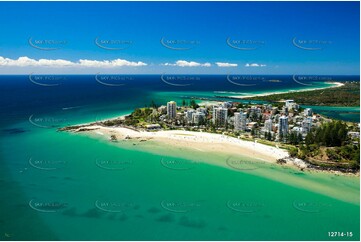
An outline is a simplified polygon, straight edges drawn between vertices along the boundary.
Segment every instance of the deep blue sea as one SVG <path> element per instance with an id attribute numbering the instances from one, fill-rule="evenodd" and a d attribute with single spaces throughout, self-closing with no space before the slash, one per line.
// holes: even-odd
<path id="1" fill-rule="evenodd" d="M 164 104 L 171 99 L 176 101 L 192 98 L 206 98 L 216 100 L 233 100 L 228 98 L 223 98 L 219 96 L 237 96 L 258 93 L 318 88 L 330 86 L 328 77 L 318 77 L 316 81 L 311 77 L 307 79 L 303 78 L 302 84 L 295 82 L 292 76 L 234 76 L 229 77 L 222 75 L 170 75 L 166 76 L 152 75 L 130 75 L 126 76 L 108 75 L 99 76 L 89 75 L 50 75 L 28 76 L 2 75 L 0 79 L 0 110 L 2 126 L 14 123 L 28 118 L 32 115 L 54 114 L 67 116 L 68 123 L 74 119 L 69 117 L 75 112 L 81 112 L 82 118 L 92 120 L 94 115 L 105 115 L 122 113 L 132 110 L 136 107 L 147 105 L 153 100 L 158 104 Z M 349 121 L 359 122 L 359 107 L 349 108 L 333 108 L 313 107 L 317 110 L 321 110 L 325 115 Z M 334 81 L 359 81 L 359 76 L 339 76 L 331 78 Z M 341 115 L 346 113 L 351 115 Z"/>

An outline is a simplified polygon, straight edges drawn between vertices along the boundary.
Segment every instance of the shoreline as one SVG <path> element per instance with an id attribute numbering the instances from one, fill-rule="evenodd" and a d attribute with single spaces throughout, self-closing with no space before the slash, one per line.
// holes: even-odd
<path id="1" fill-rule="evenodd" d="M 336 170 L 328 170 L 320 169 L 300 159 L 290 157 L 287 150 L 255 142 L 240 139 L 221 134 L 179 130 L 172 130 L 148 131 L 127 127 L 109 127 L 103 126 L 98 123 L 91 123 L 82 125 L 64 127 L 59 131 L 69 131 L 73 133 L 84 133 L 89 136 L 96 138 L 102 137 L 110 142 L 127 141 L 135 141 L 140 143 L 150 141 L 155 142 L 159 145 L 168 145 L 171 147 L 183 148 L 200 152 L 226 155 L 230 157 L 241 156 L 254 161 L 254 163 L 267 163 L 271 165 L 280 164 L 280 166 L 290 166 L 298 169 L 302 171 L 331 173 L 330 174 L 359 176 L 359 172 L 355 173 L 349 172 L 344 172 Z M 283 162 L 279 163 L 280 159 Z"/>
<path id="2" fill-rule="evenodd" d="M 359 172 L 348 168 L 324 167 L 320 165 L 290 156 L 288 150 L 279 148 L 276 144 L 266 144 L 258 143 L 257 140 L 251 141 L 233 137 L 227 135 L 210 132 L 205 132 L 187 131 L 183 129 L 160 130 L 150 131 L 142 128 L 124 125 L 123 122 L 128 115 L 124 115 L 99 121 L 95 122 L 76 125 L 59 128 L 58 131 L 68 131 L 76 133 L 85 131 L 88 135 L 100 137 L 99 136 L 107 137 L 107 141 L 130 140 L 142 142 L 151 140 L 160 143 L 159 147 L 165 144 L 171 147 L 183 148 L 216 154 L 237 155 L 245 156 L 247 158 L 266 162 L 267 163 L 292 166 L 301 170 L 321 172 L 336 174 L 353 175 L 359 176 Z M 346 84 L 338 82 L 327 82 L 335 86 L 310 89 L 304 89 L 297 92 L 340 87 Z M 273 93 L 265 93 L 251 97 L 262 96 L 266 96 L 274 94 L 285 93 L 283 92 L 277 92 Z M 107 121 L 120 121 L 113 124 L 106 124 Z"/>
<path id="3" fill-rule="evenodd" d="M 313 88 L 308 88 L 299 90 L 295 90 L 289 91 L 291 90 L 285 91 L 274 92 L 270 92 L 255 94 L 240 96 L 223 96 L 221 97 L 240 99 L 245 99 L 250 98 L 267 96 L 272 95 L 282 94 L 289 93 L 302 92 L 319 90 L 331 88 L 335 88 L 340 87 L 345 85 L 344 83 L 338 82 L 326 82 L 324 83 L 330 84 L 334 84 L 334 86 L 325 87 Z"/>
<path id="4" fill-rule="evenodd" d="M 115 135 L 116 141 L 121 140 L 139 140 L 140 142 L 149 140 L 163 142 L 161 143 L 166 143 L 171 146 L 178 146 L 192 149 L 204 152 L 214 151 L 224 153 L 240 153 L 243 155 L 252 157 L 253 155 L 257 155 L 257 158 L 261 159 L 270 163 L 276 163 L 277 159 L 283 159 L 289 156 L 287 151 L 255 142 L 247 141 L 231 137 L 225 135 L 203 132 L 176 130 L 169 130 L 165 131 L 163 130 L 150 132 L 141 130 L 136 130 L 125 127 L 106 127 L 94 124 L 79 127 L 78 126 L 72 131 L 76 133 L 81 132 L 87 132 L 97 134 L 106 137 L 110 139 L 111 135 Z M 223 149 L 228 146 L 227 150 Z"/>
<path id="5" fill-rule="evenodd" d="M 345 187 L 341 184 L 334 186 L 325 185 L 322 181 L 330 181 L 330 179 L 359 179 L 359 173 L 345 173 L 338 171 L 327 171 L 307 167 L 302 169 L 295 163 L 291 160 L 285 164 L 281 164 L 277 163 L 278 155 L 287 155 L 286 151 L 281 149 L 252 142 L 240 140 L 240 147 L 230 142 L 239 139 L 230 137 L 228 138 L 224 137 L 223 144 L 218 142 L 222 134 L 217 134 L 177 130 L 167 131 L 149 132 L 140 130 L 136 131 L 122 127 L 106 127 L 95 124 L 85 127 L 69 130 L 72 135 L 81 135 L 87 138 L 95 139 L 104 144 L 113 146 L 117 149 L 133 150 L 148 154 L 153 154 L 159 156 L 160 165 L 167 169 L 175 171 L 185 171 L 196 169 L 198 165 L 216 166 L 225 169 L 242 174 L 256 176 L 282 183 L 288 186 L 306 190 L 346 202 L 354 204 L 359 204 L 359 196 L 353 192 L 353 188 Z M 213 144 L 211 139 L 208 143 L 200 143 L 196 140 L 192 142 L 193 137 L 203 138 L 207 138 L 212 135 L 217 142 Z M 339 195 L 340 189 L 347 189 L 347 197 Z M 253 143 L 256 147 L 247 154 L 241 151 L 246 151 L 245 147 L 249 147 L 253 148 Z M 111 140 L 109 136 L 116 135 L 118 140 Z M 275 149 L 275 153 L 267 152 Z M 321 182 L 315 180 L 316 176 Z"/>

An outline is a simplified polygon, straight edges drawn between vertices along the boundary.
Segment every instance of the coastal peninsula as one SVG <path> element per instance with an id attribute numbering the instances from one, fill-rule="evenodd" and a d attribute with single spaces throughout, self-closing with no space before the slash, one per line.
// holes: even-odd
<path id="1" fill-rule="evenodd" d="M 359 125 L 352 123 L 347 123 L 326 118 L 314 112 L 309 108 L 303 109 L 293 100 L 289 99 L 278 103 L 277 107 L 271 104 L 258 105 L 244 104 L 237 102 L 227 102 L 198 104 L 193 100 L 183 100 L 179 106 L 173 100 L 164 105 L 156 105 L 154 101 L 147 107 L 135 109 L 130 115 L 92 123 L 61 128 L 60 131 L 83 132 L 88 132 L 108 137 L 109 141 L 116 142 L 123 140 L 137 140 L 141 142 L 150 140 L 162 142 L 170 146 L 179 146 L 197 150 L 201 152 L 221 152 L 231 154 L 240 154 L 263 161 L 273 163 L 294 165 L 302 169 L 313 169 L 352 173 L 359 173 Z"/>

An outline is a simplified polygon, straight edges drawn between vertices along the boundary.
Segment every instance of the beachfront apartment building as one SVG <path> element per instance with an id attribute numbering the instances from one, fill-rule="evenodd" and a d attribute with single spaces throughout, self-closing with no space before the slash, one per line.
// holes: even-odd
<path id="1" fill-rule="evenodd" d="M 224 102 L 220 104 L 221 107 L 226 108 L 231 108 L 232 106 L 232 102 Z"/>
<path id="2" fill-rule="evenodd" d="M 192 123 L 193 121 L 193 115 L 196 111 L 193 109 L 188 109 L 185 113 L 186 120 L 188 123 Z"/>
<path id="3" fill-rule="evenodd" d="M 273 129 L 273 124 L 272 119 L 267 119 L 264 124 L 264 128 L 265 132 L 271 132 Z"/>
<path id="4" fill-rule="evenodd" d="M 227 123 L 228 110 L 227 108 L 219 107 L 213 107 L 213 123 L 218 126 L 225 126 Z"/>
<path id="5" fill-rule="evenodd" d="M 250 115 L 251 117 L 256 116 L 256 117 L 260 117 L 261 116 L 261 112 L 262 112 L 261 108 L 254 106 L 253 106 L 249 109 Z"/>
<path id="6" fill-rule="evenodd" d="M 167 103 L 167 114 L 169 119 L 174 119 L 176 116 L 176 102 L 172 101 L 171 101 Z"/>
<path id="7" fill-rule="evenodd" d="M 234 115 L 234 128 L 236 131 L 241 130 L 240 127 L 240 114 L 239 112 L 235 112 Z"/>
<path id="8" fill-rule="evenodd" d="M 197 112 L 201 112 L 205 114 L 207 114 L 207 108 L 200 107 L 196 109 Z"/>
<path id="9" fill-rule="evenodd" d="M 281 116 L 279 119 L 278 126 L 278 130 L 279 136 L 281 136 L 285 137 L 288 133 L 288 117 L 286 116 Z"/>
<path id="10" fill-rule="evenodd" d="M 245 131 L 246 129 L 246 125 L 247 113 L 245 112 L 241 113 L 238 112 L 234 113 L 234 129 L 238 131 Z"/>
<path id="11" fill-rule="evenodd" d="M 302 133 L 306 134 L 311 131 L 312 125 L 312 117 L 309 117 L 305 118 L 302 122 Z"/>
<path id="12" fill-rule="evenodd" d="M 192 114 L 192 122 L 195 124 L 199 124 L 205 120 L 206 116 L 203 112 L 196 112 Z"/>

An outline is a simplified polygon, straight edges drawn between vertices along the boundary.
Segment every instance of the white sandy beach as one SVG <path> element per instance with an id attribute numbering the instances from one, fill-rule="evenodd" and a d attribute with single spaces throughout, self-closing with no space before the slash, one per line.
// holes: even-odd
<path id="1" fill-rule="evenodd" d="M 292 92 L 302 92 L 309 91 L 320 90 L 324 89 L 340 87 L 340 86 L 344 86 L 346 84 L 339 82 L 326 82 L 326 83 L 335 85 L 333 86 L 316 88 L 309 88 L 297 90 L 292 90 L 276 92 L 268 92 L 262 93 L 256 94 L 258 93 L 247 95 L 238 95 L 234 96 L 232 95 L 227 97 L 243 99 L 247 98 L 256 97 L 266 96 L 270 95 L 281 94 Z"/>
<path id="2" fill-rule="evenodd" d="M 231 155 L 240 155 L 266 162 L 275 163 L 277 159 L 289 157 L 288 152 L 282 149 L 254 142 L 242 140 L 237 138 L 230 137 L 225 135 L 209 133 L 177 130 L 148 132 L 148 131 L 137 131 L 121 127 L 105 127 L 97 125 L 93 125 L 81 128 L 90 130 L 85 132 L 94 135 L 99 135 L 110 139 L 111 134 L 116 136 L 117 140 L 134 140 L 145 141 L 150 140 L 163 143 L 170 147 L 182 147 L 206 153 L 213 152 L 225 153 Z M 302 167 L 303 163 L 298 165 Z"/>
<path id="3" fill-rule="evenodd" d="M 290 159 L 287 151 L 279 148 L 231 137 L 224 135 L 211 133 L 186 131 L 179 130 L 157 131 L 152 132 L 144 131 L 137 131 L 122 127 L 106 127 L 90 123 L 82 125 L 82 127 L 77 130 L 72 130 L 76 132 L 87 130 L 86 133 L 110 140 L 111 135 L 115 136 L 117 140 L 133 140 L 144 141 L 151 140 L 156 142 L 160 142 L 164 145 L 171 147 L 181 147 L 200 152 L 216 152 L 231 155 L 241 155 L 265 162 L 274 163 L 279 159 L 285 159 L 288 164 L 303 168 L 307 167 L 306 163 L 299 159 Z M 338 82 L 328 82 L 335 85 L 331 87 L 315 88 L 311 88 L 294 91 L 295 92 L 299 92 L 323 89 L 339 87 L 345 84 Z M 275 92 L 271 93 L 254 94 L 243 96 L 231 96 L 237 98 L 245 98 L 259 96 L 265 96 L 275 94 L 280 94 L 286 92 Z M 124 116 L 113 118 L 115 119 L 124 118 Z M 204 103 L 212 103 L 208 101 Z"/>

